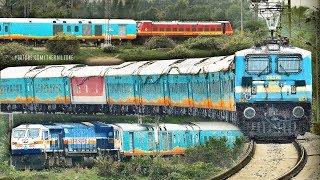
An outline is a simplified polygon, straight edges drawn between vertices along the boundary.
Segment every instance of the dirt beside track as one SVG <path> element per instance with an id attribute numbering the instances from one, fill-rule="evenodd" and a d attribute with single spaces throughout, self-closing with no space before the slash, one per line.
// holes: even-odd
<path id="1" fill-rule="evenodd" d="M 319 179 L 320 179 L 320 136 L 315 135 L 311 133 L 307 133 L 303 136 L 299 136 L 297 139 L 303 146 L 306 150 L 308 155 L 307 162 L 304 168 L 297 176 L 292 179 L 302 180 Z"/>
<path id="2" fill-rule="evenodd" d="M 280 176 L 284 174 L 292 168 L 296 163 L 298 158 L 298 154 L 293 144 L 256 144 L 256 148 L 255 153 L 252 159 L 247 166 L 246 166 L 240 171 L 229 179 L 236 179 L 234 180 L 243 179 L 247 179 L 245 180 L 252 179 L 275 179 Z"/>

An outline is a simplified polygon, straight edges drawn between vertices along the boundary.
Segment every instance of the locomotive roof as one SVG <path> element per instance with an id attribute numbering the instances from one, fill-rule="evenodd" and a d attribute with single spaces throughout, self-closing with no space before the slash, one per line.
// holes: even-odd
<path id="1" fill-rule="evenodd" d="M 37 66 L 22 66 L 20 67 L 9 67 L 2 70 L 1 70 L 0 74 L 0 78 L 2 79 L 11 78 L 21 78 L 25 77 L 26 73 L 30 71 L 32 69 L 36 67 Z"/>
<path id="2" fill-rule="evenodd" d="M 262 54 L 260 55 L 269 54 L 301 54 L 302 58 L 304 58 L 307 56 L 311 55 L 311 52 L 297 47 L 281 46 L 279 51 L 269 51 L 266 46 L 262 46 L 261 48 L 251 48 L 242 50 L 235 53 L 236 56 L 245 56 L 249 54 Z"/>
<path id="3" fill-rule="evenodd" d="M 151 129 L 153 126 L 145 124 L 139 124 L 123 123 L 115 123 L 114 125 L 121 128 L 124 131 L 144 131 L 153 130 Z"/>
<path id="4" fill-rule="evenodd" d="M 240 129 L 236 126 L 230 123 L 224 122 L 191 122 L 194 124 L 200 127 L 201 130 L 235 130 L 240 131 Z"/>
<path id="5" fill-rule="evenodd" d="M 50 77 L 65 77 L 70 69 L 77 67 L 79 67 L 79 65 L 77 64 L 73 64 L 71 65 L 55 65 L 43 66 L 39 66 L 33 69 L 27 73 L 25 77 L 31 78 L 35 77 L 39 78 Z"/>
<path id="6" fill-rule="evenodd" d="M 173 60 L 163 60 L 153 61 L 150 63 L 146 64 L 143 66 L 141 66 L 137 73 L 139 75 L 157 75 L 166 74 L 169 70 L 171 65 L 178 61 L 177 59 Z"/>
<path id="7" fill-rule="evenodd" d="M 63 23 L 63 21 L 66 21 L 66 23 L 73 23 L 78 24 L 80 20 L 82 23 L 83 24 L 88 24 L 90 20 L 90 22 L 96 24 L 106 24 L 108 19 L 72 19 L 46 18 L 0 18 L 0 22 L 8 23 L 12 22 L 27 23 L 53 23 L 53 21 L 56 21 L 56 23 Z M 136 22 L 135 20 L 131 19 L 110 19 L 110 22 L 108 23 L 115 24 L 135 24 Z"/>
<path id="8" fill-rule="evenodd" d="M 108 71 L 106 75 L 110 76 L 115 75 L 131 75 L 136 71 L 140 68 L 139 67 L 149 62 L 150 61 L 139 61 L 141 62 L 136 62 L 124 63 L 118 66 L 114 66 L 113 68 Z"/>
<path id="9" fill-rule="evenodd" d="M 22 124 L 14 128 L 13 129 L 13 130 L 18 129 L 37 129 L 35 128 L 42 129 L 46 129 L 46 127 L 44 125 L 40 124 Z"/>
<path id="10" fill-rule="evenodd" d="M 83 77 L 100 76 L 104 76 L 104 74 L 113 66 L 86 66 L 82 68 L 80 68 L 78 69 L 73 71 L 68 74 L 69 77 Z"/>

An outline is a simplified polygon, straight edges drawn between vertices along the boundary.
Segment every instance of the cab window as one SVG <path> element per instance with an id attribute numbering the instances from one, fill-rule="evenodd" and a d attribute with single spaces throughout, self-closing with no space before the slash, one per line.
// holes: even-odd
<path id="1" fill-rule="evenodd" d="M 254 55 L 250 56 L 250 55 L 246 57 L 246 71 L 247 73 L 252 75 L 254 74 L 259 76 L 262 75 L 269 74 L 271 71 L 271 59 L 266 55 Z"/>
<path id="2" fill-rule="evenodd" d="M 13 133 L 13 138 L 21 138 L 25 137 L 25 132 L 27 131 L 23 130 L 14 130 Z"/>
<path id="3" fill-rule="evenodd" d="M 43 134 L 43 140 L 48 140 L 49 138 L 49 132 L 48 131 L 44 131 Z"/>
<path id="4" fill-rule="evenodd" d="M 286 75 L 299 73 L 301 70 L 301 57 L 297 56 L 280 56 L 276 58 L 277 64 L 277 73 L 282 74 L 286 74 Z"/>
<path id="5" fill-rule="evenodd" d="M 40 130 L 38 129 L 29 129 L 28 132 L 28 137 L 30 138 L 34 138 L 39 137 L 39 134 Z"/>

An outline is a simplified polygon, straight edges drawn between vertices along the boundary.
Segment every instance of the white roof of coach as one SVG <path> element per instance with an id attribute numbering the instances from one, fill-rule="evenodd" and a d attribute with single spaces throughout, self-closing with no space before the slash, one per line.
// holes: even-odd
<path id="1" fill-rule="evenodd" d="M 179 130 L 183 131 L 188 130 L 193 130 L 191 126 L 187 125 L 175 124 L 170 124 L 166 123 L 164 124 L 159 124 L 159 126 L 162 130 L 163 132 L 164 130 L 171 131 Z"/>
<path id="2" fill-rule="evenodd" d="M 27 73 L 25 77 L 29 78 L 33 78 L 35 77 L 39 78 L 52 77 L 64 77 L 68 74 L 68 70 L 69 70 L 73 68 L 79 66 L 75 64 L 71 65 L 52 65 L 41 67 L 40 65 L 39 68 L 35 68 L 29 72 Z"/>
<path id="3" fill-rule="evenodd" d="M 261 48 L 251 48 L 242 50 L 235 53 L 236 56 L 245 56 L 249 54 L 301 54 L 302 56 L 302 58 L 305 58 L 307 56 L 311 55 L 311 52 L 297 47 L 288 47 L 280 46 L 280 50 L 278 51 L 269 51 L 266 46 L 262 46 Z"/>
<path id="4" fill-rule="evenodd" d="M 18 126 L 14 128 L 13 127 L 13 131 L 15 129 L 27 129 L 28 127 L 28 129 L 32 128 L 47 129 L 46 127 L 40 124 L 23 124 Z"/>
<path id="5" fill-rule="evenodd" d="M 109 70 L 106 74 L 107 76 L 120 75 L 131 75 L 139 69 L 140 67 L 149 62 L 150 61 L 139 61 L 141 62 L 136 62 L 124 63 L 118 66 L 116 66 Z"/>
<path id="6" fill-rule="evenodd" d="M 207 66 L 204 66 L 203 68 L 204 72 L 218 72 L 223 70 L 227 70 L 229 69 L 231 64 L 234 60 L 234 55 L 230 55 L 232 56 L 228 56 L 219 60 L 219 61 L 214 62 L 214 63 Z"/>
<path id="7" fill-rule="evenodd" d="M 66 23 L 71 23 L 78 24 L 80 20 L 82 23 L 83 24 L 88 24 L 89 22 L 89 21 L 94 24 L 105 24 L 107 23 L 107 19 L 63 19 L 55 18 L 57 19 L 51 18 L 0 18 L 0 22 L 6 23 L 10 23 L 14 22 L 19 23 L 51 23 L 54 21 L 56 21 L 56 23 L 63 23 L 63 21 L 66 21 Z M 109 23 L 114 24 L 134 24 L 136 23 L 135 20 L 129 19 L 111 19 Z"/>
<path id="8" fill-rule="evenodd" d="M 223 22 L 219 21 L 156 21 L 151 24 L 169 24 L 173 25 L 178 24 L 182 24 L 195 25 L 202 24 L 209 25 L 216 24 L 214 25 L 219 25 Z M 140 21 L 143 22 L 150 22 L 148 21 Z M 227 20 L 226 22 L 228 22 Z"/>
<path id="9" fill-rule="evenodd" d="M 191 122 L 194 124 L 200 127 L 201 130 L 241 130 L 238 127 L 230 123 L 224 122 Z"/>
<path id="10" fill-rule="evenodd" d="M 146 127 L 152 127 L 149 125 L 136 124 L 124 123 L 115 123 L 114 125 L 118 126 L 119 127 L 124 131 L 145 131 L 150 130 Z"/>
<path id="11" fill-rule="evenodd" d="M 170 69 L 169 74 L 186 74 L 192 72 L 193 66 L 198 63 L 205 58 L 189 58 L 191 59 L 186 59 L 179 63 L 173 64 Z"/>
<path id="12" fill-rule="evenodd" d="M 2 70 L 1 71 L 0 77 L 1 79 L 14 78 L 24 78 L 27 72 L 28 72 L 35 67 L 37 66 L 22 66 L 20 67 L 9 67 Z"/>
<path id="13" fill-rule="evenodd" d="M 85 77 L 100 76 L 104 76 L 104 74 L 113 66 L 85 66 L 85 67 L 77 69 L 78 70 L 73 71 L 68 74 L 68 77 Z"/>
<path id="14" fill-rule="evenodd" d="M 170 68 L 170 65 L 174 64 L 177 60 L 177 59 L 175 60 L 162 60 L 152 61 L 152 63 L 141 66 L 137 73 L 139 75 L 157 75 L 164 74 L 168 72 Z"/>

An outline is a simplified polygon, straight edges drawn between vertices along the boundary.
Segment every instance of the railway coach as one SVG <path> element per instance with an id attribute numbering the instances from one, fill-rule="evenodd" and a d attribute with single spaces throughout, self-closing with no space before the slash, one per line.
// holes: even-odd
<path id="1" fill-rule="evenodd" d="M 131 40 L 136 38 L 136 21 L 129 19 L 60 19 L 38 18 L 0 18 L 0 40 L 46 40 L 51 38 L 61 32 L 70 35 L 76 36 L 78 40 L 98 42 L 104 40 L 107 34 L 111 34 L 111 39 L 118 40 Z"/>

